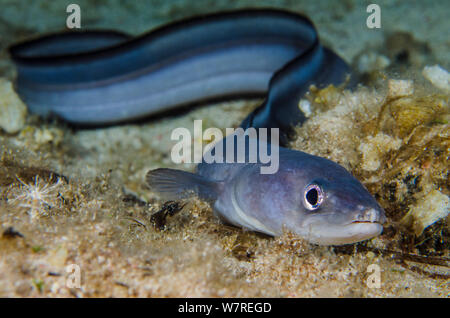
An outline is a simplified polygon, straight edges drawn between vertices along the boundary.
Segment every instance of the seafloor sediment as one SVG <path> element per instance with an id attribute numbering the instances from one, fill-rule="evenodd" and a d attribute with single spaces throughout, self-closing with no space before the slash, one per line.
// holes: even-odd
<path id="1" fill-rule="evenodd" d="M 383 234 L 371 240 L 347 246 L 329 247 L 311 245 L 289 233 L 275 239 L 220 224 L 206 203 L 196 199 L 156 228 L 151 221 L 151 215 L 159 210 L 162 203 L 144 186 L 143 177 L 148 170 L 159 167 L 173 167 L 192 170 L 194 165 L 175 165 L 170 159 L 170 132 L 177 127 L 193 128 L 193 119 L 203 119 L 203 127 L 235 127 L 260 101 L 235 101 L 202 107 L 180 115 L 156 119 L 143 123 L 88 130 L 75 129 L 58 120 L 47 120 L 28 114 L 11 87 L 16 72 L 6 53 L 6 47 L 15 41 L 45 32 L 63 29 L 65 21 L 65 1 L 1 1 L 0 20 L 0 106 L 1 112 L 0 153 L 0 296 L 38 297 L 45 296 L 115 297 L 120 296 L 159 297 L 250 297 L 257 296 L 306 297 L 329 296 L 349 297 L 392 296 L 449 297 L 450 248 L 448 159 L 450 154 L 449 94 L 448 87 L 449 53 L 447 13 L 450 7 L 442 1 L 379 1 L 383 17 L 381 30 L 370 30 L 365 27 L 365 6 L 360 1 L 260 1 L 257 6 L 276 6 L 306 13 L 316 23 L 321 38 L 360 72 L 362 85 L 354 91 L 333 87 L 320 90 L 313 88 L 299 106 L 307 110 L 310 118 L 305 125 L 296 129 L 297 135 L 289 147 L 329 158 L 343 165 L 362 181 L 385 209 L 388 219 Z M 151 1 L 147 2 L 77 1 L 82 8 L 90 8 L 81 22 L 87 27 L 117 29 L 137 34 L 162 23 L 194 14 L 231 8 L 227 1 Z M 380 271 L 380 286 L 373 285 L 373 263 Z M 236 1 L 233 7 L 255 6 L 252 1 Z M 78 283 L 73 275 L 78 269 L 81 275 Z M 439 64 L 437 69 L 424 69 Z"/>

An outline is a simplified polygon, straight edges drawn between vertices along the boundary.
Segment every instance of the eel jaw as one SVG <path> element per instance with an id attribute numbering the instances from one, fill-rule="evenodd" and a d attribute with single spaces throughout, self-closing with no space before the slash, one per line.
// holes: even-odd
<path id="1" fill-rule="evenodd" d="M 383 213 L 373 208 L 365 211 L 357 215 L 354 220 L 346 224 L 334 224 L 317 222 L 310 223 L 307 227 L 306 233 L 298 233 L 312 243 L 320 245 L 337 245 L 350 244 L 365 240 L 370 239 L 382 233 L 383 229 L 382 225 L 386 219 Z"/>
<path id="2" fill-rule="evenodd" d="M 311 225 L 307 234 L 302 236 L 312 243 L 320 245 L 337 245 L 350 244 L 369 239 L 379 235 L 383 230 L 382 224 L 375 222 L 365 222 L 358 221 L 343 225 L 325 225 L 311 224 Z"/>

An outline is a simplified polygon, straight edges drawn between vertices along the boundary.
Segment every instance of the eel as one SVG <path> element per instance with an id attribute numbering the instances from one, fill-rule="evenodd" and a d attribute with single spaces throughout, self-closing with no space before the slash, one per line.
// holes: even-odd
<path id="1" fill-rule="evenodd" d="M 312 83 L 318 86 L 343 83 L 350 72 L 348 65 L 335 53 L 321 44 L 312 22 L 303 15 L 275 9 L 247 9 L 196 17 L 165 25 L 138 37 L 132 37 L 123 33 L 102 31 L 67 32 L 46 36 L 12 46 L 9 51 L 18 69 L 16 88 L 32 112 L 45 116 L 56 116 L 74 124 L 91 125 L 113 124 L 140 118 L 187 105 L 203 103 L 212 100 L 253 95 L 265 96 L 265 101 L 242 122 L 240 130 L 272 129 L 285 145 L 293 126 L 301 124 L 307 119 L 297 105 Z M 382 208 L 359 181 L 337 163 L 299 151 L 278 147 L 278 143 L 263 141 L 257 135 L 256 148 L 266 147 L 272 154 L 276 153 L 279 165 L 274 173 L 260 173 L 267 164 L 261 161 L 250 162 L 247 154 L 252 140 L 244 133 L 231 135 L 220 141 L 206 153 L 211 157 L 220 152 L 224 155 L 232 150 L 226 147 L 231 139 L 244 138 L 246 156 L 243 163 L 222 161 L 199 163 L 196 174 L 174 169 L 158 169 L 147 172 L 146 183 L 155 192 L 168 199 L 179 200 L 195 195 L 211 203 L 217 216 L 225 222 L 250 230 L 276 236 L 288 229 L 313 243 L 326 245 L 347 244 L 371 238 L 381 233 L 386 218 Z"/>
<path id="2" fill-rule="evenodd" d="M 274 143 L 265 143 L 263 139 L 250 137 L 248 131 L 255 128 L 239 128 L 234 133 L 219 141 L 203 155 L 204 160 L 197 167 L 196 173 L 173 169 L 161 168 L 149 171 L 146 176 L 146 182 L 149 188 L 162 198 L 170 200 L 184 200 L 196 196 L 212 205 L 215 215 L 222 221 L 245 229 L 262 233 L 272 236 L 282 235 L 286 229 L 312 243 L 322 245 L 336 245 L 349 244 L 372 238 L 381 234 L 386 217 L 383 209 L 361 183 L 344 168 L 333 161 L 299 151 L 278 146 Z M 261 144 L 268 148 L 267 153 L 273 154 L 277 150 L 278 167 L 272 172 L 262 173 L 261 168 L 269 165 L 258 158 L 255 163 L 249 159 L 252 139 L 256 145 L 256 152 L 260 153 Z M 205 161 L 208 157 L 220 148 L 223 160 Z M 234 147 L 234 158 L 226 159 L 230 147 Z M 244 150 L 240 155 L 236 155 L 239 143 Z"/>
<path id="3" fill-rule="evenodd" d="M 247 9 L 200 16 L 168 24 L 137 37 L 131 37 L 123 33 L 103 31 L 64 32 L 45 36 L 14 45 L 8 50 L 17 68 L 16 90 L 28 106 L 30 111 L 44 116 L 56 116 L 74 124 L 89 125 L 112 124 L 135 119 L 187 105 L 203 103 L 213 100 L 235 98 L 245 96 L 266 96 L 265 102 L 242 123 L 242 127 L 277 127 L 287 134 L 293 124 L 300 124 L 306 119 L 298 106 L 298 101 L 312 84 L 323 86 L 342 83 L 350 71 L 348 65 L 331 50 L 321 45 L 315 27 L 306 16 L 282 10 L 270 9 Z"/>

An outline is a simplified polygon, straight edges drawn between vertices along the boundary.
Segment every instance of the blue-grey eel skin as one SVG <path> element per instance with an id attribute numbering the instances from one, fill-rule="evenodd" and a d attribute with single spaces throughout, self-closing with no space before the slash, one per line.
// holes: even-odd
<path id="1" fill-rule="evenodd" d="M 9 49 L 18 71 L 16 89 L 32 112 L 45 116 L 56 116 L 72 123 L 86 125 L 112 124 L 141 118 L 187 105 L 203 103 L 207 101 L 253 95 L 265 96 L 264 102 L 242 122 L 241 128 L 279 128 L 283 142 L 294 125 L 301 125 L 306 119 L 297 104 L 312 83 L 319 86 L 342 83 L 350 72 L 348 65 L 334 53 L 320 44 L 316 30 L 309 19 L 299 14 L 273 9 L 247 9 L 195 17 L 166 25 L 138 37 L 133 37 L 117 32 L 88 31 L 58 33 L 15 45 Z M 216 215 L 222 220 L 243 228 L 275 236 L 289 230 L 315 244 L 331 245 L 352 243 L 371 238 L 381 233 L 385 219 L 384 211 L 359 181 L 342 167 L 327 159 L 280 147 L 278 172 L 271 174 L 261 174 L 260 169 L 265 163 L 208 163 L 204 160 L 194 173 L 171 169 L 158 169 L 147 172 L 146 181 L 152 190 L 169 199 L 185 199 L 187 193 L 196 195 L 212 204 Z M 210 150 L 212 154 L 226 143 L 234 135 L 227 137 Z"/>
<path id="2" fill-rule="evenodd" d="M 203 103 L 211 99 L 230 98 L 246 95 L 267 95 L 266 102 L 243 122 L 242 127 L 278 127 L 283 130 L 301 122 L 305 119 L 298 107 L 298 100 L 307 90 L 310 84 L 324 85 L 341 83 L 349 71 L 347 64 L 331 51 L 320 44 L 315 28 L 309 19 L 301 15 L 275 9 L 253 9 L 207 15 L 172 23 L 135 38 L 116 32 L 66 32 L 43 37 L 15 45 L 9 49 L 18 71 L 16 89 L 28 106 L 31 112 L 46 116 L 54 115 L 72 123 L 87 125 L 110 124 L 139 118 L 185 105 Z"/>

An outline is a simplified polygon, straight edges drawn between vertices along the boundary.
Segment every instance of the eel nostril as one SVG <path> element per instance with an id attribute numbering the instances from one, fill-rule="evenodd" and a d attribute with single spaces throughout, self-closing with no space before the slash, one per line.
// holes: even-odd
<path id="1" fill-rule="evenodd" d="M 374 208 L 370 208 L 363 211 L 357 215 L 355 221 L 364 222 L 371 222 L 384 223 L 385 221 L 385 217 L 383 213 L 378 210 Z"/>
<path id="2" fill-rule="evenodd" d="M 367 210 L 366 209 L 364 216 L 367 221 L 374 222 L 377 220 L 377 213 L 374 208 Z"/>

